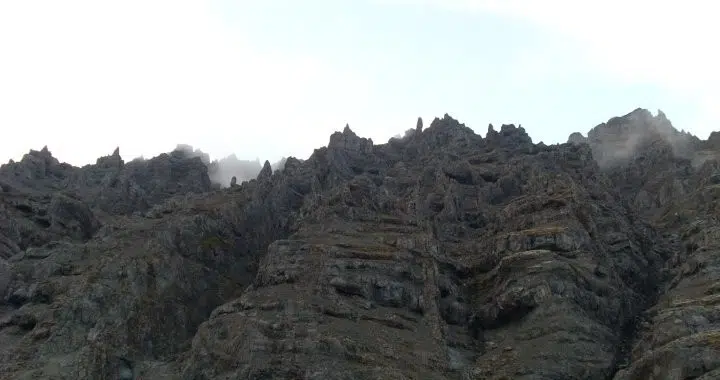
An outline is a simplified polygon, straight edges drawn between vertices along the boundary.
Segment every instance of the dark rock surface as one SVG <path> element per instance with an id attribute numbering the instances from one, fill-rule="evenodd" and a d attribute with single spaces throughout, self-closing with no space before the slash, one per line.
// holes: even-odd
<path id="1" fill-rule="evenodd" d="M 523 128 L 510 125 L 489 128 L 485 139 L 447 115 L 424 128 L 421 120 L 403 136 L 380 145 L 358 136 L 347 126 L 304 161 L 290 157 L 275 166 L 266 161 L 252 179 L 222 190 L 212 186 L 211 175 L 218 167 L 187 145 L 149 160 L 122 161 L 118 150 L 81 169 L 60 163 L 47 149 L 29 152 L 21 161 L 0 167 L 0 379 L 712 379 L 720 377 L 720 201 L 720 134 L 714 133 L 706 142 L 674 129 L 664 114 L 639 109 L 594 127 L 587 135 L 573 134 L 565 145 L 534 144 Z"/>

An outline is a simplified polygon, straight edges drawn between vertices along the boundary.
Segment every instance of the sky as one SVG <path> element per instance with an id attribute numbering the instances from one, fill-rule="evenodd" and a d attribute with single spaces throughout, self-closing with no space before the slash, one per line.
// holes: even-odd
<path id="1" fill-rule="evenodd" d="M 275 161 L 284 156 L 307 158 L 315 148 L 326 145 L 332 132 L 342 130 L 346 123 L 358 134 L 380 144 L 414 126 L 419 115 L 426 125 L 446 112 L 484 136 L 488 124 L 520 123 L 536 142 L 563 143 L 573 131 L 585 133 L 593 126 L 639 107 L 664 111 L 675 126 L 705 138 L 720 125 L 720 56 L 714 36 L 720 35 L 720 24 L 711 19 L 716 8 L 711 1 L 578 0 L 288 0 L 238 1 L 136 0 L 114 1 L 78 0 L 0 1 L 0 162 L 21 158 L 23 154 L 46 145 L 58 159 L 76 165 L 93 163 L 97 157 L 110 154 L 117 145 L 126 161 L 139 156 L 150 157 L 173 149 L 178 144 L 189 144 L 219 158 L 235 153 L 239 158 Z"/>

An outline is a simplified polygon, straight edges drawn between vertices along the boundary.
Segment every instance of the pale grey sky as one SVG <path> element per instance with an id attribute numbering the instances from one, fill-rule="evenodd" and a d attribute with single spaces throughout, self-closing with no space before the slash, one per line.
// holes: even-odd
<path id="1" fill-rule="evenodd" d="M 126 161 L 140 155 L 148 157 L 171 149 L 178 143 L 189 143 L 219 158 L 235 152 L 239 158 L 276 160 L 286 154 L 305 158 L 316 148 L 326 144 L 331 133 L 348 123 L 359 134 L 380 143 L 413 126 L 418 115 L 429 121 L 447 112 L 483 135 L 489 123 L 522 123 L 536 142 L 563 142 L 572 131 L 585 132 L 598 123 L 640 107 L 663 110 L 679 129 L 686 129 L 705 139 L 720 123 L 720 55 L 714 39 L 720 32 L 715 3 L 709 1 L 445 0 L 319 0 L 205 1 L 159 0 L 100 1 L 94 0 L 34 1 L 0 1 L 0 162 L 19 158 L 29 150 L 47 145 L 58 158 L 76 165 L 90 163 L 119 146 Z"/>

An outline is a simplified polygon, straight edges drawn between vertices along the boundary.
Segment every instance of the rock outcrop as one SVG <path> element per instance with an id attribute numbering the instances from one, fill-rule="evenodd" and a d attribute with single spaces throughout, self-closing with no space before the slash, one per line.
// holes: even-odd
<path id="1" fill-rule="evenodd" d="M 586 136 L 574 133 L 564 145 L 534 144 L 524 129 L 516 125 L 489 126 L 485 139 L 447 114 L 424 128 L 421 120 L 401 138 L 377 145 L 346 127 L 304 161 L 289 157 L 276 167 L 266 161 L 253 178 L 221 190 L 211 186 L 214 163 L 187 146 L 149 160 L 123 161 L 118 150 L 81 169 L 61 163 L 44 148 L 0 169 L 0 379 L 116 379 L 711 379 L 720 375 L 720 318 L 715 306 L 720 280 L 719 250 L 720 146 L 716 133 L 707 142 L 675 129 L 660 111 L 656 117 L 641 109 L 594 127 Z"/>

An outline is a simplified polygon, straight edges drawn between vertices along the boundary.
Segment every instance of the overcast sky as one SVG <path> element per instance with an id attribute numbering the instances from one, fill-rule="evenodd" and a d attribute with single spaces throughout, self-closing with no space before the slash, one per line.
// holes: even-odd
<path id="1" fill-rule="evenodd" d="M 57 158 L 73 164 L 87 164 L 119 147 L 126 161 L 140 155 L 149 157 L 172 149 L 177 143 L 189 143 L 219 158 L 235 152 L 239 158 L 275 160 L 288 154 L 305 159 L 315 148 L 326 145 L 330 134 L 348 123 L 354 131 L 379 143 L 414 126 L 419 115 L 429 124 L 433 117 L 448 113 L 484 136 L 488 123 L 522 123 L 536 142 L 564 142 L 572 131 L 585 132 L 596 124 L 639 107 L 664 111 L 678 129 L 689 130 L 704 139 L 720 122 L 720 55 L 714 35 L 720 36 L 715 3 L 704 0 L 663 1 L 491 0 L 295 0 L 229 1 L 138 0 L 108 1 L 87 0 L 41 1 L 0 1 L 0 162 L 20 158 L 26 151 L 47 145 Z"/>

